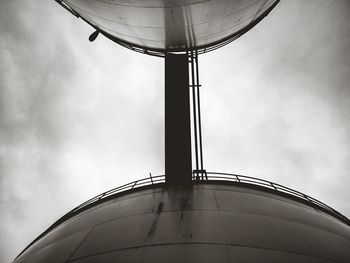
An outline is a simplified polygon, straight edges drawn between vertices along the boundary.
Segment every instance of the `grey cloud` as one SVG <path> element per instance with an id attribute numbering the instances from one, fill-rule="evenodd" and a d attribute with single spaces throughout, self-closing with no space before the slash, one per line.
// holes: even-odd
<path id="1" fill-rule="evenodd" d="M 12 0 L 0 2 L 0 131 L 0 209 L 2 216 L 0 220 L 0 262 L 8 262 L 34 238 L 60 216 L 79 203 L 114 186 L 147 176 L 149 172 L 163 174 L 163 125 L 163 60 L 134 53 L 100 37 L 92 44 L 87 41 L 91 28 L 62 9 L 53 1 L 36 1 Z M 240 173 L 271 180 L 302 191 L 327 203 L 349 216 L 348 192 L 350 160 L 349 151 L 349 90 L 350 76 L 349 1 L 303 1 L 285 0 L 259 25 L 237 41 L 221 49 L 200 57 L 201 68 L 204 154 L 207 170 Z"/>

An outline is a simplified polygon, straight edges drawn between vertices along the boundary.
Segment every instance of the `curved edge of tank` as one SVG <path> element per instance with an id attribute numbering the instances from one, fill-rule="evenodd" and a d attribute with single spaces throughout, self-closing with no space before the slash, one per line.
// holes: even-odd
<path id="1" fill-rule="evenodd" d="M 300 203 L 321 211 L 329 215 L 347 225 L 350 226 L 350 219 L 335 210 L 335 214 L 325 208 L 312 202 L 294 195 L 285 192 L 279 191 L 259 185 L 249 183 L 229 181 L 217 180 L 201 180 L 199 181 L 192 181 L 192 184 L 186 187 L 191 187 L 197 184 L 215 184 L 235 186 L 256 190 L 273 194 L 291 199 Z M 125 191 L 118 192 L 104 198 L 97 200 L 86 205 L 81 208 L 77 207 L 79 209 L 74 209 L 69 212 L 60 218 L 55 222 L 47 229 L 42 233 L 23 249 L 19 255 L 13 260 L 15 260 L 25 252 L 29 248 L 36 242 L 42 238 L 53 229 L 76 215 L 80 214 L 82 212 L 102 203 L 123 195 L 139 191 L 150 189 L 157 187 L 172 187 L 163 182 L 158 183 L 154 183 L 125 190 Z"/>
<path id="2" fill-rule="evenodd" d="M 218 41 L 213 42 L 206 45 L 195 47 L 197 48 L 189 48 L 163 49 L 154 48 L 148 47 L 148 48 L 123 40 L 118 38 L 106 32 L 90 22 L 79 14 L 78 12 L 70 10 L 63 3 L 65 1 L 54 0 L 74 15 L 79 18 L 80 18 L 91 26 L 97 31 L 102 34 L 109 39 L 118 44 L 124 47 L 137 52 L 145 54 L 154 56 L 163 57 L 167 53 L 182 53 L 190 51 L 198 51 L 199 54 L 201 54 L 209 52 L 224 46 L 232 42 L 240 37 L 249 31 L 254 27 L 267 16 L 276 7 L 280 0 L 276 0 L 269 8 L 253 21 L 249 24 L 243 28 L 231 35 Z"/>

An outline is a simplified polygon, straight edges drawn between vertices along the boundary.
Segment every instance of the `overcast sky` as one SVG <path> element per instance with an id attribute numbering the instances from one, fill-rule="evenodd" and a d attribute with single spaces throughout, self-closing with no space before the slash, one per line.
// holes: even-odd
<path id="1" fill-rule="evenodd" d="M 88 36 L 94 31 L 81 20 L 75 18 L 52 0 L 0 0 L 0 239 L 0 262 L 9 262 L 31 241 L 62 215 L 80 203 L 99 193 L 128 182 L 155 174 L 164 174 L 164 63 L 162 59 L 131 52 L 100 36 L 95 42 L 89 43 Z M 229 172 L 253 176 L 277 182 L 317 198 L 350 218 L 350 176 L 350 0 L 283 0 L 264 21 L 238 40 L 219 50 L 200 56 L 200 69 L 202 89 L 202 116 L 205 168 L 210 171 Z"/>

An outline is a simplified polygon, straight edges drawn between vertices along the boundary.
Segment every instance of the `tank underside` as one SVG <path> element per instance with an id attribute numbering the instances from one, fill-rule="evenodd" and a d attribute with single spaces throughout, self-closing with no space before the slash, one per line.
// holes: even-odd
<path id="1" fill-rule="evenodd" d="M 233 38 L 237 38 L 252 28 L 272 10 L 279 0 L 247 0 L 243 1 L 231 0 L 158 0 L 145 1 L 135 0 L 56 0 L 78 17 L 80 17 L 99 31 L 116 42 L 128 46 L 153 51 L 171 52 L 176 51 L 186 51 L 192 49 L 199 49 L 203 50 L 217 45 Z"/>
<path id="2" fill-rule="evenodd" d="M 205 181 L 186 187 L 168 187 L 164 184 L 157 184 L 123 192 L 89 205 L 68 219 L 57 225 L 28 247 L 14 262 L 18 263 L 61 262 L 74 262 L 78 263 L 99 262 L 218 262 L 249 262 L 350 262 L 350 226 L 345 223 L 317 208 L 299 200 L 267 190 L 261 187 L 248 187 L 244 184 Z"/>

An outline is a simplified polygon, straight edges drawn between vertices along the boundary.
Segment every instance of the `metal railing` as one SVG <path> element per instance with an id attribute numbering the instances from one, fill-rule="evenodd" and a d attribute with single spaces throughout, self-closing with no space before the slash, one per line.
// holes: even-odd
<path id="1" fill-rule="evenodd" d="M 288 194 L 301 199 L 316 206 L 321 208 L 341 220 L 349 223 L 349 219 L 334 209 L 322 202 L 312 197 L 290 188 L 276 183 L 261 179 L 248 176 L 227 173 L 213 172 L 206 172 L 206 177 L 197 177 L 193 173 L 193 180 L 194 184 L 197 182 L 214 181 L 218 181 L 235 182 L 233 183 L 252 185 L 263 187 L 281 193 Z M 144 186 L 158 184 L 165 184 L 165 175 L 161 175 L 153 176 L 150 173 L 150 177 L 134 181 L 129 183 L 110 190 L 100 194 L 90 199 L 76 207 L 65 215 L 68 216 L 76 213 L 80 210 L 89 205 L 116 194 L 119 193 Z"/>
<path id="2" fill-rule="evenodd" d="M 129 190 L 140 187 L 150 185 L 162 183 L 165 183 L 165 175 L 152 176 L 150 173 L 150 177 L 134 181 L 118 187 L 107 191 L 96 196 L 88 200 L 71 210 L 71 211 L 67 214 L 76 212 L 84 207 L 85 207 L 90 204 L 94 203 L 100 200 L 108 197 L 115 194 Z"/>
<path id="3" fill-rule="evenodd" d="M 330 212 L 330 213 L 347 220 L 349 219 L 334 209 L 322 202 L 312 197 L 298 191 L 282 185 L 277 183 L 272 182 L 262 179 L 246 176 L 233 174 L 216 172 L 208 172 L 208 180 L 230 181 L 245 184 L 255 185 L 264 187 L 274 191 L 279 192 L 285 193 L 299 198 L 318 206 Z"/>

